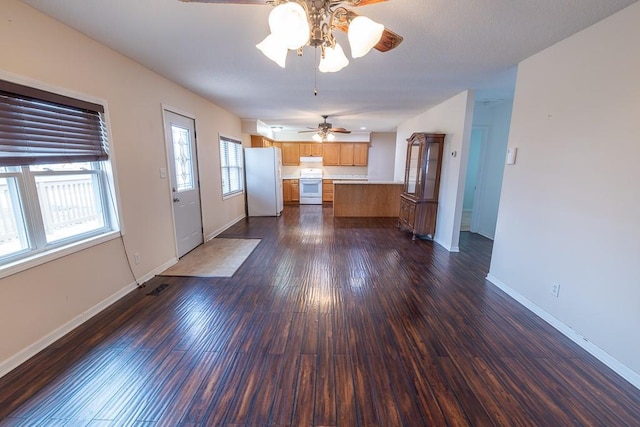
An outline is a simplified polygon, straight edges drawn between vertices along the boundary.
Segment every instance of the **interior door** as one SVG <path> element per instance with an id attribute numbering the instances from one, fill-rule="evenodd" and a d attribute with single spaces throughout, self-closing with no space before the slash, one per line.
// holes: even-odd
<path id="1" fill-rule="evenodd" d="M 195 123 L 193 119 L 165 110 L 165 132 L 169 156 L 169 164 L 174 216 L 174 224 L 178 256 L 181 257 L 204 242 L 203 233 L 198 171 L 197 164 L 197 153 L 195 141 Z"/>

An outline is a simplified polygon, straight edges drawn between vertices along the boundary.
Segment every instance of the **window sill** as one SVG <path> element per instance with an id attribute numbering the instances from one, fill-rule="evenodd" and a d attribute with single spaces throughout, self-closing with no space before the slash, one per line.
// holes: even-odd
<path id="1" fill-rule="evenodd" d="M 46 263 L 92 247 L 120 237 L 120 231 L 112 231 L 107 233 L 74 243 L 18 260 L 0 267 L 0 279 L 7 277 Z"/>
<path id="2" fill-rule="evenodd" d="M 222 197 L 224 198 L 221 199 L 226 200 L 240 196 L 242 196 L 244 195 L 244 191 L 240 191 L 242 192 L 233 193 Z"/>

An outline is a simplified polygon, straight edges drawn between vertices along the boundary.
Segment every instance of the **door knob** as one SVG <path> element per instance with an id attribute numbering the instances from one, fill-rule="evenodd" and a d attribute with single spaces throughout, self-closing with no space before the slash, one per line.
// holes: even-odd
<path id="1" fill-rule="evenodd" d="M 176 202 L 180 202 L 180 199 L 178 198 L 173 198 L 173 202 L 178 203 Z"/>

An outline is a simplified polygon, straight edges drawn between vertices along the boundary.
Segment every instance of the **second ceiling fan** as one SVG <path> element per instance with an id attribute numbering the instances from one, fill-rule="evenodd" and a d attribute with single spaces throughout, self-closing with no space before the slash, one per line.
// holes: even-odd
<path id="1" fill-rule="evenodd" d="M 317 127 L 313 128 L 309 127 L 310 130 L 298 131 L 301 133 L 316 132 L 312 137 L 315 141 L 319 142 L 334 141 L 335 137 L 334 133 L 350 134 L 352 132 L 344 128 L 336 128 L 332 127 L 332 124 L 327 122 L 329 115 L 322 115 L 323 119 L 323 122 L 319 123 Z"/>

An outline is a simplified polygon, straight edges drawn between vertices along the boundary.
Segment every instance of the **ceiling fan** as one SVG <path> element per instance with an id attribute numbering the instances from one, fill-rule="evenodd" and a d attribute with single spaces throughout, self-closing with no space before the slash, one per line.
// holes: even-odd
<path id="1" fill-rule="evenodd" d="M 349 134 L 352 132 L 344 128 L 336 128 L 332 127 L 332 124 L 327 122 L 328 115 L 322 115 L 324 120 L 315 128 L 307 127 L 312 130 L 307 130 L 299 131 L 299 133 L 316 132 L 312 137 L 315 141 L 320 142 L 332 141 L 335 140 L 335 135 L 332 133 L 338 133 Z"/>
<path id="2" fill-rule="evenodd" d="M 274 8 L 269 17 L 270 34 L 257 46 L 266 56 L 284 68 L 288 50 L 295 50 L 301 57 L 303 46 L 321 47 L 321 60 L 317 70 L 324 72 L 335 72 L 347 66 L 349 62 L 341 47 L 334 38 L 333 30 L 338 29 L 347 33 L 353 59 L 364 56 L 373 48 L 382 52 L 386 52 L 398 46 L 403 40 L 401 36 L 368 18 L 347 9 L 340 4 L 356 7 L 383 2 L 389 0 L 179 0 L 185 2 L 206 3 L 272 5 Z"/>

